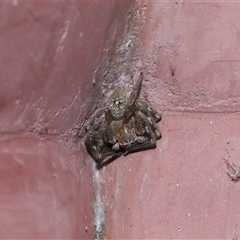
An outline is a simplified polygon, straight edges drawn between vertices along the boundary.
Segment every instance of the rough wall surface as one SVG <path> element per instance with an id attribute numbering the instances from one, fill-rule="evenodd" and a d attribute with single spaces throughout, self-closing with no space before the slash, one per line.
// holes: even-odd
<path id="1" fill-rule="evenodd" d="M 240 24 L 238 20 L 240 8 L 239 3 L 211 1 L 194 3 L 186 1 L 157 2 L 153 1 L 69 2 L 55 1 L 51 3 L 10 1 L 1 3 L 0 39 L 1 51 L 0 125 L 0 238 L 59 238 L 90 239 L 95 238 L 121 239 L 236 239 L 240 235 L 239 183 L 230 181 L 224 159 L 240 164 L 239 157 L 240 130 L 239 123 L 240 95 L 239 40 Z M 82 143 L 74 135 L 83 136 L 83 130 L 86 120 L 97 108 L 102 107 L 116 85 L 123 84 L 130 89 L 132 85 L 130 77 L 141 70 L 146 74 L 140 98 L 150 102 L 153 107 L 163 114 L 163 120 L 159 124 L 163 137 L 158 143 L 157 149 L 133 154 L 118 159 L 100 171 L 96 170 Z"/>
<path id="2" fill-rule="evenodd" d="M 133 42 L 132 47 L 136 44 L 139 53 L 135 68 L 142 68 L 145 73 L 145 80 L 140 98 L 147 100 L 163 115 L 163 120 L 159 124 L 163 137 L 158 143 L 157 149 L 133 154 L 118 159 L 99 172 L 101 183 L 101 194 L 105 210 L 105 226 L 104 237 L 108 239 L 238 239 L 240 232 L 239 182 L 232 182 L 226 173 L 227 169 L 224 158 L 239 165 L 240 151 L 239 147 L 240 141 L 240 61 L 239 34 L 240 30 L 239 15 L 240 3 L 214 1 L 208 2 L 170 1 L 166 2 L 148 1 L 137 1 L 133 12 Z"/>
<path id="3" fill-rule="evenodd" d="M 82 134 L 80 130 L 86 119 L 93 111 L 101 95 L 99 88 L 101 82 L 96 73 L 102 60 L 111 32 L 111 40 L 122 38 L 124 21 L 121 21 L 131 2 L 109 2 L 97 1 L 93 2 L 71 1 L 15 1 L 0 2 L 0 44 L 1 48 L 0 61 L 1 68 L 0 75 L 1 86 L 0 91 L 0 224 L 0 238 L 37 239 L 94 239 L 94 233 L 94 196 L 92 170 L 93 165 L 77 135 Z"/>

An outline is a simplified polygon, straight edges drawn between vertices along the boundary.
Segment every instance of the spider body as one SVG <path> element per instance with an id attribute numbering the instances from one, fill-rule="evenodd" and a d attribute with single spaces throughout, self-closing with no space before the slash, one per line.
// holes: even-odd
<path id="1" fill-rule="evenodd" d="M 156 141 L 161 138 L 161 134 L 156 124 L 157 122 L 161 120 L 161 116 L 146 102 L 138 100 L 142 84 L 143 76 L 142 72 L 129 95 L 124 87 L 118 87 L 109 98 L 106 108 L 99 110 L 90 122 L 86 128 L 86 133 L 85 145 L 89 153 L 99 168 L 109 163 L 118 157 L 122 155 L 126 156 L 127 154 L 138 151 L 154 148 L 156 147 Z"/>

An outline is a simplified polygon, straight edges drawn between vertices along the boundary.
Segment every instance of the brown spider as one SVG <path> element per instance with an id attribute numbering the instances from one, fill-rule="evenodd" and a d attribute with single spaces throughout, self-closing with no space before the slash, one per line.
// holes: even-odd
<path id="1" fill-rule="evenodd" d="M 124 87 L 118 87 L 109 98 L 106 108 L 99 110 L 90 122 L 86 128 L 86 133 L 85 145 L 89 154 L 97 164 L 97 168 L 101 168 L 115 159 L 122 155 L 126 156 L 127 154 L 138 151 L 149 149 L 156 148 L 156 141 L 161 138 L 161 134 L 157 127 L 156 122 L 161 121 L 161 116 L 151 107 L 146 102 L 138 100 L 142 84 L 143 77 L 143 73 L 141 72 L 140 76 L 129 95 Z"/>

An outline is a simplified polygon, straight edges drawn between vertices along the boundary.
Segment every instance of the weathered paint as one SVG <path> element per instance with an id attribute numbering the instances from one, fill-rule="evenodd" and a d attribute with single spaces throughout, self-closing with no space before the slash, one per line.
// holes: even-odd
<path id="1" fill-rule="evenodd" d="M 225 157 L 239 165 L 239 145 L 240 141 L 239 116 L 240 103 L 239 38 L 240 27 L 239 18 L 240 4 L 231 2 L 146 1 L 98 2 L 62 2 L 42 3 L 10 1 L 1 3 L 0 42 L 2 46 L 0 58 L 2 69 L 0 76 L 1 81 L 0 96 L 0 170 L 1 174 L 0 197 L 0 238 L 71 238 L 90 239 L 95 238 L 118 239 L 236 239 L 240 235 L 239 222 L 239 183 L 232 182 L 226 173 Z M 97 172 L 80 139 L 73 137 L 78 133 L 84 135 L 83 127 L 88 117 L 99 107 L 103 106 L 106 99 L 117 85 L 122 84 L 131 89 L 131 74 L 144 70 L 145 76 L 141 96 L 163 114 L 163 119 L 159 124 L 163 137 L 157 144 L 157 149 L 132 154 L 118 159 L 103 169 Z"/>

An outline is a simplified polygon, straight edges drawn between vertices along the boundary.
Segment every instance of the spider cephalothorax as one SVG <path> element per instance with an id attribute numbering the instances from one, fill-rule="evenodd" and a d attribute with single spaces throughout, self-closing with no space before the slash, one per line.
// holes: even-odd
<path id="1" fill-rule="evenodd" d="M 106 108 L 99 110 L 90 122 L 86 128 L 87 136 L 86 134 L 85 144 L 88 151 L 91 156 L 100 168 L 123 154 L 125 157 L 128 153 L 149 149 L 156 147 L 156 141 L 161 138 L 161 134 L 157 127 L 156 122 L 161 121 L 161 116 L 147 103 L 138 99 L 142 84 L 143 76 L 142 72 L 129 95 L 124 87 L 118 87 L 109 98 Z"/>
<path id="2" fill-rule="evenodd" d="M 113 93 L 110 97 L 108 104 L 107 111 L 110 116 L 111 116 L 112 120 L 122 120 L 127 107 L 128 94 L 124 87 L 118 87 Z"/>

